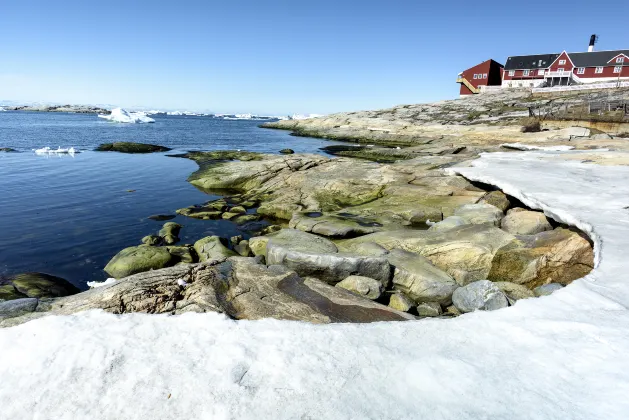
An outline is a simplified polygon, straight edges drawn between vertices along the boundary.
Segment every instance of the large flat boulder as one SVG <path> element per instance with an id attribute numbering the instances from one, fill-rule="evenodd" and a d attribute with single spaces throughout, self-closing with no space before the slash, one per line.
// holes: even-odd
<path id="1" fill-rule="evenodd" d="M 334 253 L 338 252 L 337 246 L 332 242 L 325 238 L 295 229 L 283 229 L 264 236 L 251 238 L 249 242 L 250 247 L 255 255 L 267 256 L 267 246 L 270 241 L 276 245 L 296 251 L 318 253 Z"/>
<path id="2" fill-rule="evenodd" d="M 221 238 L 217 236 L 208 236 L 195 242 L 194 247 L 200 262 L 215 260 L 220 260 L 237 255 L 237 253 L 231 250 L 223 244 L 223 242 Z"/>
<path id="3" fill-rule="evenodd" d="M 295 229 L 320 235 L 333 238 L 348 238 L 373 233 L 382 229 L 382 225 L 373 219 L 361 217 L 348 212 L 340 212 L 329 214 L 306 211 L 294 213 L 289 223 L 289 227 Z"/>
<path id="4" fill-rule="evenodd" d="M 135 246 L 123 249 L 111 259 L 104 269 L 108 274 L 117 279 L 123 278 L 133 274 L 167 267 L 176 261 L 166 248 L 147 246 Z"/>
<path id="5" fill-rule="evenodd" d="M 452 296 L 453 304 L 460 312 L 465 313 L 477 310 L 494 310 L 503 308 L 508 306 L 507 296 L 494 284 L 487 280 L 479 280 L 457 289 Z"/>
<path id="6" fill-rule="evenodd" d="M 63 278 L 43 273 L 30 272 L 9 276 L 5 278 L 0 278 L 0 300 L 8 300 L 19 299 L 28 297 L 33 298 L 50 298 L 66 296 L 80 292 L 78 288 Z"/>
<path id="7" fill-rule="evenodd" d="M 462 206 L 454 211 L 454 215 L 462 218 L 471 224 L 487 224 L 495 226 L 500 226 L 500 223 L 504 215 L 503 211 L 491 204 L 485 203 L 478 203 L 476 204 L 470 204 Z"/>
<path id="8" fill-rule="evenodd" d="M 515 235 L 533 235 L 545 231 L 549 231 L 553 229 L 545 215 L 541 212 L 531 211 L 522 211 L 510 212 L 501 220 L 501 228 L 506 231 Z"/>

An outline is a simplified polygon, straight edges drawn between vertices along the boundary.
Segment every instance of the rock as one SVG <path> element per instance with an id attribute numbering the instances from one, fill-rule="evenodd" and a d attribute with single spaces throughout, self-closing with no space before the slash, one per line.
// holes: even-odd
<path id="1" fill-rule="evenodd" d="M 503 212 L 507 210 L 510 206 L 510 202 L 507 196 L 503 192 L 499 191 L 493 191 L 486 194 L 480 201 L 480 203 L 490 204 L 498 208 Z"/>
<path id="2" fill-rule="evenodd" d="M 280 153 L 283 154 L 293 154 L 295 153 L 294 150 L 290 149 L 291 148 L 288 148 L 280 150 Z"/>
<path id="3" fill-rule="evenodd" d="M 275 233 L 262 237 L 255 237 L 250 239 L 250 245 L 256 255 L 267 255 L 266 250 L 267 244 L 271 239 L 275 245 L 280 246 L 297 251 L 319 253 L 323 254 L 330 253 L 338 253 L 338 248 L 330 240 L 308 233 L 293 229 L 283 229 Z M 258 252 L 255 251 L 257 248 Z"/>
<path id="4" fill-rule="evenodd" d="M 242 206 L 235 206 L 231 208 L 230 207 L 229 212 L 237 214 L 246 214 L 247 210 Z"/>
<path id="5" fill-rule="evenodd" d="M 545 216 L 542 212 L 528 211 L 518 211 L 516 212 L 510 212 L 501 222 L 501 228 L 509 233 L 517 235 L 533 235 L 545 231 L 549 231 L 553 229 Z"/>
<path id="6" fill-rule="evenodd" d="M 253 214 L 242 214 L 230 219 L 230 220 L 238 225 L 243 225 L 247 223 L 258 221 L 262 218 L 261 217 L 257 215 Z"/>
<path id="7" fill-rule="evenodd" d="M 17 152 L 18 152 L 17 150 L 9 147 L 0 147 L 0 152 L 10 153 Z"/>
<path id="8" fill-rule="evenodd" d="M 141 272 L 163 268 L 173 264 L 173 258 L 166 248 L 141 246 L 129 247 L 122 250 L 111 259 L 104 269 L 108 274 L 117 279 Z"/>
<path id="9" fill-rule="evenodd" d="M 234 246 L 241 242 L 244 239 L 242 235 L 237 235 L 229 238 L 229 241 L 232 246 Z"/>
<path id="10" fill-rule="evenodd" d="M 143 153 L 164 152 L 172 149 L 162 146 L 149 144 L 129 142 L 115 142 L 113 143 L 104 143 L 98 146 L 95 150 L 98 151 L 112 151 L 124 153 Z"/>
<path id="11" fill-rule="evenodd" d="M 178 209 L 175 213 L 185 216 L 197 219 L 207 220 L 214 219 L 220 219 L 224 211 L 215 209 L 213 206 L 193 206 L 186 208 Z"/>
<path id="12" fill-rule="evenodd" d="M 247 240 L 243 240 L 236 245 L 234 246 L 234 250 L 240 255 L 244 257 L 248 257 L 253 255 L 253 254 L 250 248 L 249 243 Z"/>
<path id="13" fill-rule="evenodd" d="M 23 298 L 19 299 L 5 301 L 0 301 L 0 319 L 14 317 L 22 315 L 31 312 L 35 311 L 38 305 L 39 300 L 35 298 Z"/>
<path id="14" fill-rule="evenodd" d="M 175 215 L 151 215 L 153 216 L 149 216 L 148 219 L 156 221 L 165 221 L 170 220 L 176 217 Z"/>
<path id="15" fill-rule="evenodd" d="M 166 245 L 171 245 L 179 241 L 178 235 L 182 226 L 174 222 L 168 222 L 163 225 L 158 234 L 163 240 Z"/>
<path id="16" fill-rule="evenodd" d="M 589 137 L 591 133 L 588 128 L 580 127 L 567 127 L 550 133 L 549 139 L 554 140 L 570 140 L 574 138 L 583 137 Z"/>
<path id="17" fill-rule="evenodd" d="M 159 236 L 155 235 L 149 235 L 142 238 L 142 243 L 147 245 L 156 246 L 161 244 L 163 239 Z"/>
<path id="18" fill-rule="evenodd" d="M 388 306 L 396 310 L 403 312 L 408 312 L 416 306 L 415 302 L 411 299 L 402 293 L 398 292 L 391 295 L 390 300 Z"/>
<path id="19" fill-rule="evenodd" d="M 348 277 L 336 284 L 336 286 L 350 291 L 351 292 L 361 295 L 369 299 L 374 300 L 379 299 L 385 289 L 382 283 L 374 279 L 368 277 L 352 275 Z"/>
<path id="20" fill-rule="evenodd" d="M 443 231 L 468 224 L 470 224 L 466 220 L 461 217 L 457 216 L 449 216 L 441 221 L 434 224 L 427 230 L 434 231 Z"/>
<path id="21" fill-rule="evenodd" d="M 508 306 L 508 301 L 506 296 L 498 287 L 488 280 L 480 280 L 459 288 L 455 290 L 452 299 L 454 305 L 460 312 L 465 313 L 477 310 L 494 310 L 506 307 Z"/>
<path id="22" fill-rule="evenodd" d="M 510 282 L 494 282 L 494 285 L 500 289 L 507 297 L 511 303 L 521 299 L 531 298 L 535 296 L 533 292 L 529 289 L 521 285 Z"/>
<path id="23" fill-rule="evenodd" d="M 454 211 L 454 215 L 460 217 L 471 224 L 487 224 L 495 226 L 500 226 L 501 221 L 504 216 L 503 212 L 495 206 L 485 203 L 480 203 L 478 204 L 470 204 L 462 206 Z"/>
<path id="24" fill-rule="evenodd" d="M 461 311 L 458 310 L 455 305 L 451 305 L 446 308 L 446 315 L 453 316 L 458 316 L 462 315 Z"/>
<path id="25" fill-rule="evenodd" d="M 180 246 L 167 246 L 166 248 L 169 253 L 181 263 L 188 264 L 192 263 L 197 262 L 197 257 L 196 253 L 192 247 L 188 245 L 184 245 Z"/>
<path id="26" fill-rule="evenodd" d="M 420 255 L 398 249 L 392 249 L 386 257 L 388 261 L 394 268 L 393 284 L 394 288 L 402 292 L 418 303 L 429 302 L 438 302 L 444 305 L 448 305 L 451 303 L 452 293 L 456 290 L 458 286 L 454 279 L 446 273 L 433 265 L 430 261 Z"/>
<path id="27" fill-rule="evenodd" d="M 516 237 L 496 227 L 487 225 L 466 225 L 443 231 L 429 231 L 401 230 L 380 232 L 352 239 L 336 242 L 342 251 L 353 252 L 361 243 L 374 242 L 387 249 L 398 248 L 424 256 L 433 264 L 453 277 L 459 285 L 464 285 L 476 280 L 486 279 L 492 267 L 494 256 L 500 249 L 511 243 L 517 243 Z"/>
<path id="28" fill-rule="evenodd" d="M 612 136 L 606 133 L 600 133 L 598 134 L 592 135 L 591 134 L 590 139 L 595 140 L 609 140 L 613 138 Z"/>
<path id="29" fill-rule="evenodd" d="M 281 226 L 277 225 L 270 225 L 264 228 L 260 231 L 260 235 L 267 235 L 276 232 L 280 231 L 282 228 Z"/>
<path id="30" fill-rule="evenodd" d="M 266 236 L 260 236 L 258 237 L 254 237 L 250 238 L 249 243 L 250 248 L 252 252 L 255 256 L 261 256 L 266 257 L 266 251 L 267 245 L 269 238 Z"/>
<path id="31" fill-rule="evenodd" d="M 222 219 L 226 220 L 230 220 L 240 215 L 239 213 L 226 212 L 221 215 Z"/>
<path id="32" fill-rule="evenodd" d="M 71 295 L 79 292 L 80 290 L 68 281 L 62 278 L 42 273 L 30 272 L 10 276 L 6 278 L 0 278 L 0 299 L 9 300 L 28 297 L 31 298 L 51 298 Z"/>
<path id="33" fill-rule="evenodd" d="M 389 251 L 385 248 L 381 246 L 374 242 L 368 242 L 364 243 L 357 244 L 353 251 L 354 252 L 360 255 L 378 256 L 382 256 L 387 255 Z"/>
<path id="34" fill-rule="evenodd" d="M 588 274 L 593 269 L 593 250 L 591 244 L 577 232 L 563 228 L 558 228 L 551 231 L 542 232 L 535 235 L 522 235 L 517 237 L 518 241 L 502 248 L 494 256 L 488 278 L 494 281 L 507 281 L 524 285 L 531 289 L 543 284 L 553 282 L 565 285 Z"/>
<path id="35" fill-rule="evenodd" d="M 506 214 L 509 215 L 520 212 L 530 211 L 524 208 L 519 207 L 515 207 L 508 210 Z"/>
<path id="36" fill-rule="evenodd" d="M 420 317 L 436 317 L 442 315 L 442 309 L 440 304 L 436 302 L 425 302 L 417 305 L 417 312 Z"/>
<path id="37" fill-rule="evenodd" d="M 360 217 L 349 213 L 335 214 L 324 214 L 320 212 L 295 212 L 289 223 L 290 228 L 334 238 L 346 238 L 359 236 L 379 231 L 382 226 L 374 220 Z"/>
<path id="38" fill-rule="evenodd" d="M 223 244 L 221 238 L 217 236 L 208 236 L 195 242 L 194 248 L 201 262 L 216 260 L 223 260 L 226 258 L 237 255 L 236 253 L 232 251 Z"/>
<path id="39" fill-rule="evenodd" d="M 565 287 L 560 284 L 556 283 L 550 283 L 548 284 L 543 285 L 536 287 L 533 291 L 533 292 L 536 297 L 547 296 L 551 294 L 557 290 L 561 289 Z"/>

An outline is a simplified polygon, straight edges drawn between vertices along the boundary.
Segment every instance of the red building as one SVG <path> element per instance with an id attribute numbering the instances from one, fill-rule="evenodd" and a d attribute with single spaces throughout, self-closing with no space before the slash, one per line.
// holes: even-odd
<path id="1" fill-rule="evenodd" d="M 468 95 L 476 93 L 480 93 L 481 86 L 500 86 L 502 81 L 502 75 L 503 65 L 491 59 L 486 61 L 464 71 L 458 75 L 457 82 L 460 83 L 460 95 Z"/>

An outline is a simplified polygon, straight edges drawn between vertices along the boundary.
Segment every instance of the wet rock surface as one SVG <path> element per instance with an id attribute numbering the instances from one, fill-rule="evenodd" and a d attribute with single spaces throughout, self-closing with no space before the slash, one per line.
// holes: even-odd
<path id="1" fill-rule="evenodd" d="M 124 142 L 116 142 L 112 143 L 104 143 L 98 146 L 94 151 L 108 151 L 124 153 L 140 154 L 144 153 L 165 152 L 171 150 L 170 148 L 163 146 L 142 143 Z"/>

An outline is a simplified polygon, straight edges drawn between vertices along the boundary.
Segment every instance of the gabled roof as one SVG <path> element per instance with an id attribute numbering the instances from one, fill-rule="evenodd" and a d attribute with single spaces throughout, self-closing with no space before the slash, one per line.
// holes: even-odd
<path id="1" fill-rule="evenodd" d="M 554 54 L 529 55 L 527 56 L 512 56 L 507 59 L 504 69 L 507 70 L 532 69 L 544 69 L 548 67 L 560 56 L 559 52 Z"/>
<path id="2" fill-rule="evenodd" d="M 609 62 L 617 56 L 623 54 L 629 57 L 629 50 L 613 50 L 609 51 L 600 51 L 576 53 L 568 53 L 573 62 L 575 67 L 595 67 L 600 66 L 623 65 L 629 65 L 626 59 L 624 64 Z"/>

